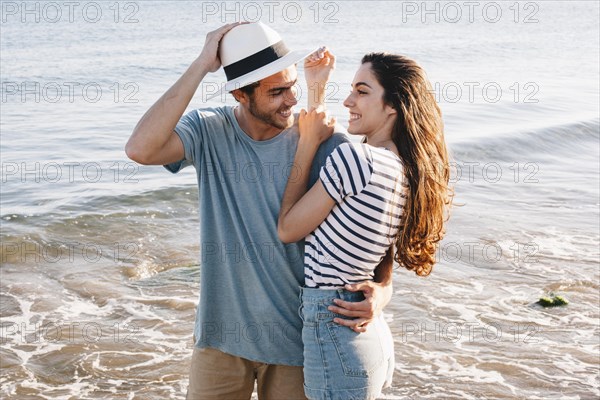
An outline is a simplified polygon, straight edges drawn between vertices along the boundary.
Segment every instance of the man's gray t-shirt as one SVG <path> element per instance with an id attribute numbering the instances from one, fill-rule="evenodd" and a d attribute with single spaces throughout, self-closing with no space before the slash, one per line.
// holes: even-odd
<path id="1" fill-rule="evenodd" d="M 199 205 L 201 257 L 200 297 L 195 326 L 196 346 L 215 348 L 229 354 L 264 363 L 301 366 L 303 362 L 301 333 L 302 323 L 298 315 L 299 289 L 304 283 L 303 259 L 305 242 L 282 244 L 277 235 L 277 219 L 288 176 L 294 173 L 293 162 L 298 140 L 297 126 L 287 129 L 272 139 L 257 142 L 242 131 L 234 115 L 233 107 L 221 107 L 194 110 L 182 117 L 175 130 L 184 144 L 185 160 L 164 166 L 174 173 L 191 164 L 196 168 L 199 190 Z M 320 147 L 310 172 L 310 185 L 317 181 L 320 168 L 336 146 L 347 141 L 346 135 L 337 133 Z"/>

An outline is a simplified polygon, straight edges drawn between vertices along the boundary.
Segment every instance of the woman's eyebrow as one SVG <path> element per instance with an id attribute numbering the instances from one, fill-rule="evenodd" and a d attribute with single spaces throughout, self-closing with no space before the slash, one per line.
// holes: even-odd
<path id="1" fill-rule="evenodd" d="M 368 87 L 371 88 L 371 86 L 366 83 L 361 81 L 362 82 L 358 82 L 355 84 L 351 86 L 356 87 L 363 85 Z"/>

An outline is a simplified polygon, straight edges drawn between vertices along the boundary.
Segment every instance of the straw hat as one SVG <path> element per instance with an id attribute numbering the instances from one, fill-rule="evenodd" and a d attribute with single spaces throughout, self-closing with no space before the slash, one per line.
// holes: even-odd
<path id="1" fill-rule="evenodd" d="M 318 49 L 292 51 L 288 49 L 278 33 L 263 23 L 259 22 L 240 25 L 230 30 L 221 40 L 219 48 L 219 56 L 227 78 L 227 83 L 216 93 L 207 98 L 210 99 L 220 95 L 224 92 L 228 92 L 248 85 L 277 73 L 302 60 Z"/>

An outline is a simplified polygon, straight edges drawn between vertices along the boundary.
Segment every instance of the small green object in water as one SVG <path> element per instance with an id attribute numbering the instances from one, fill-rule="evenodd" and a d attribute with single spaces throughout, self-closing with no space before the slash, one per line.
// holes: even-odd
<path id="1" fill-rule="evenodd" d="M 554 304 L 554 306 L 559 306 L 566 305 L 569 303 L 564 297 L 560 296 L 554 296 L 553 300 Z"/>
<path id="2" fill-rule="evenodd" d="M 544 307 L 550 307 L 561 306 L 569 304 L 569 302 L 562 296 L 554 296 L 552 297 L 542 297 L 538 300 L 537 304 L 538 304 Z"/>
<path id="3" fill-rule="evenodd" d="M 542 297 L 536 302 L 544 307 L 550 307 L 554 305 L 553 299 L 548 297 Z"/>

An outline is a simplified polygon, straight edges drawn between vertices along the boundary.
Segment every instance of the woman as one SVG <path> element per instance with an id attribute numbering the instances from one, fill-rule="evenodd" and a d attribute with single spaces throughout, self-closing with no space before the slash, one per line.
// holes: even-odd
<path id="1" fill-rule="evenodd" d="M 308 171 L 318 147 L 333 131 L 332 122 L 327 123 L 323 112 L 301 110 L 299 121 L 300 138 L 295 158 L 295 173 L 290 175 L 283 198 L 278 227 L 281 241 L 292 242 L 306 237 L 305 266 L 305 286 L 302 291 L 305 391 L 309 399 L 374 399 L 386 384 L 390 384 L 393 370 L 393 343 L 389 329 L 380 315 L 364 333 L 357 333 L 332 321 L 338 316 L 327 310 L 333 299 L 339 298 L 349 301 L 362 301 L 362 293 L 345 291 L 343 285 L 373 279 L 377 275 L 389 275 L 392 271 L 375 271 L 376 267 L 393 245 L 395 262 L 422 277 L 431 273 L 437 244 L 443 237 L 447 210 L 451 196 L 448 186 L 449 168 L 441 115 L 424 72 L 414 61 L 399 55 L 373 53 L 365 56 L 353 80 L 351 93 L 343 103 L 350 111 L 349 134 L 364 136 L 363 144 L 341 144 L 328 158 L 315 185 L 307 191 Z"/>

